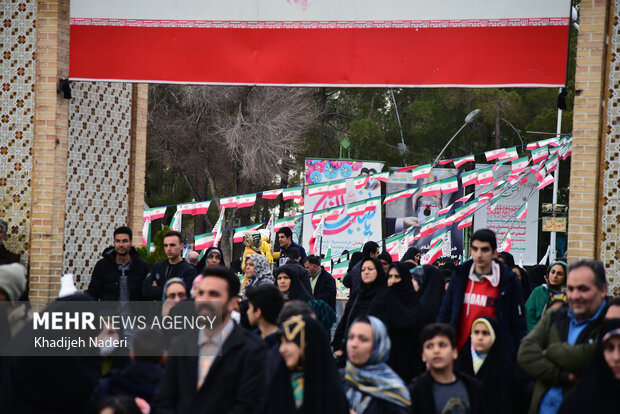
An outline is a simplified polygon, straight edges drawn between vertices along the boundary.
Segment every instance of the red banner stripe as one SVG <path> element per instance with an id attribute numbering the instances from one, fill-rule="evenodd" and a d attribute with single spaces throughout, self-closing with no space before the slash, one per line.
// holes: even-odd
<path id="1" fill-rule="evenodd" d="M 265 29 L 124 27 L 71 25 L 70 77 L 74 79 L 93 79 L 164 82 L 230 83 L 306 85 L 320 84 L 349 85 L 496 86 L 559 86 L 565 83 L 567 26 L 480 27 L 401 29 L 396 28 L 324 29 Z"/>

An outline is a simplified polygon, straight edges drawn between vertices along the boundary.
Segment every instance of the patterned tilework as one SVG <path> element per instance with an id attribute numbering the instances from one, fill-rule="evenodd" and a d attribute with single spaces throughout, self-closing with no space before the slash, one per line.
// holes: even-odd
<path id="1" fill-rule="evenodd" d="M 611 39 L 611 52 L 609 76 L 609 88 L 607 94 L 607 116 L 604 142 L 603 140 L 604 150 L 602 193 L 602 234 L 600 250 L 601 254 L 601 259 L 605 265 L 607 272 L 611 290 L 616 296 L 620 296 L 620 237 L 619 233 L 620 221 L 620 22 L 620 0 L 615 0 L 614 11 L 614 16 Z"/>
<path id="2" fill-rule="evenodd" d="M 131 84 L 100 82 L 73 82 L 72 86 L 73 98 L 70 103 L 69 118 L 67 177 L 66 211 L 63 273 L 71 273 L 75 275 L 79 291 L 87 287 L 93 268 L 105 248 L 112 245 L 113 233 L 114 228 L 125 224 L 127 218 L 132 88 Z"/>
<path id="3" fill-rule="evenodd" d="M 31 181 L 33 137 L 34 121 L 33 116 L 34 110 L 35 54 L 36 35 L 35 28 L 36 0 L 0 1 L 0 188 L 0 216 L 8 222 L 9 227 L 8 231 L 9 235 L 6 245 L 9 250 L 21 254 L 22 262 L 27 264 L 28 257 L 30 224 Z"/>

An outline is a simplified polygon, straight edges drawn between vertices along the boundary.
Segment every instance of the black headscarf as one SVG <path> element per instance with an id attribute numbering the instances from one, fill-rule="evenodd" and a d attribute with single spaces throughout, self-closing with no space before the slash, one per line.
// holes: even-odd
<path id="1" fill-rule="evenodd" d="M 532 291 L 537 287 L 545 283 L 545 277 L 547 274 L 547 265 L 534 265 L 530 270 L 528 274 L 529 286 Z"/>
<path id="2" fill-rule="evenodd" d="M 421 254 L 421 250 L 415 247 L 410 247 L 405 253 L 401 259 L 401 262 L 404 262 L 408 260 L 412 260 L 418 263 L 418 261 L 416 261 L 415 257 L 417 254 Z"/>
<path id="3" fill-rule="evenodd" d="M 558 411 L 558 414 L 570 414 L 577 413 L 581 414 L 586 412 L 597 413 L 607 413 L 616 412 L 620 406 L 620 381 L 616 379 L 613 373 L 605 361 L 603 354 L 602 339 L 609 333 L 620 328 L 620 319 L 605 319 L 601 332 L 601 339 L 598 344 L 593 358 L 589 366 L 585 371 L 576 384 L 563 400 L 563 402 Z"/>
<path id="4" fill-rule="evenodd" d="M 294 342 L 301 348 L 303 361 L 302 366 L 304 381 L 303 403 L 299 411 L 303 414 L 313 414 L 317 413 L 326 414 L 348 414 L 347 403 L 342 385 L 330 350 L 328 337 L 318 322 L 308 316 L 296 315 L 286 320 L 282 325 L 282 335 L 289 341 Z"/>
<path id="5" fill-rule="evenodd" d="M 442 271 L 431 265 L 423 265 L 421 269 L 420 279 L 421 281 L 418 293 L 420 300 L 420 322 L 422 328 L 427 325 L 436 321 L 445 291 L 444 282 L 444 276 Z"/>
<path id="6" fill-rule="evenodd" d="M 474 374 L 471 346 L 471 334 L 460 352 L 457 360 L 455 363 L 455 369 L 468 375 L 473 376 L 483 384 L 485 391 L 485 405 L 489 408 L 488 412 L 512 413 L 514 409 L 515 381 L 514 365 L 511 357 L 504 344 L 499 325 L 496 319 L 487 317 L 481 317 L 480 319 L 485 319 L 491 326 L 495 334 L 495 340 L 487 354 L 485 359 L 477 374 Z"/>
<path id="7" fill-rule="evenodd" d="M 347 272 L 350 272 L 356 264 L 362 260 L 363 256 L 364 255 L 360 252 L 354 252 L 351 256 L 348 267 Z"/>
<path id="8" fill-rule="evenodd" d="M 306 289 L 300 281 L 298 273 L 290 266 L 285 265 L 278 268 L 275 273 L 276 279 L 276 286 L 277 284 L 277 276 L 281 273 L 285 273 L 289 278 L 291 282 L 288 293 L 283 293 L 288 300 L 301 300 L 305 302 L 308 302 L 314 299 L 310 293 Z"/>
<path id="9" fill-rule="evenodd" d="M 374 258 L 365 258 L 361 263 L 361 268 L 367 260 L 373 263 L 377 272 L 377 278 L 372 282 L 367 284 L 362 281 L 360 289 L 353 291 L 345 307 L 344 313 L 339 323 L 334 336 L 333 345 L 335 350 L 345 349 L 346 335 L 351 324 L 358 316 L 364 316 L 368 314 L 368 310 L 371 302 L 380 292 L 387 289 L 387 279 L 384 270 L 380 261 Z"/>
<path id="10" fill-rule="evenodd" d="M 379 292 L 371 302 L 368 311 L 368 315 L 376 316 L 386 325 L 388 333 L 391 339 L 391 349 L 388 364 L 407 384 L 412 378 L 420 368 L 421 363 L 419 359 L 420 351 L 419 341 L 420 321 L 420 309 L 418 297 L 412 285 L 410 273 L 405 263 L 396 262 L 389 267 L 398 270 L 401 280 L 390 287 Z"/>
<path id="11" fill-rule="evenodd" d="M 197 264 L 196 269 L 200 275 L 206 266 L 206 260 L 211 251 L 215 250 L 219 253 L 221 260 L 220 264 L 223 266 L 226 266 L 222 250 L 218 247 L 214 246 L 210 246 L 206 251 L 203 256 Z"/>

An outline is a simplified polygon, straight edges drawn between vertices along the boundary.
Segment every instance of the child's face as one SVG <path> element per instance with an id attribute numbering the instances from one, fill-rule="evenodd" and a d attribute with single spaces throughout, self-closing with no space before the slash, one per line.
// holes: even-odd
<path id="1" fill-rule="evenodd" d="M 428 364 L 431 370 L 440 371 L 447 369 L 451 369 L 453 362 L 458 356 L 457 350 L 452 345 L 448 337 L 442 336 L 436 336 L 428 340 L 423 343 L 422 357 L 423 361 Z"/>
<path id="2" fill-rule="evenodd" d="M 614 336 L 609 339 L 603 344 L 603 353 L 604 357 L 614 376 L 618 380 L 620 380 L 620 336 Z"/>
<path id="3" fill-rule="evenodd" d="M 474 326 L 471 333 L 471 337 L 472 343 L 474 348 L 477 353 L 486 354 L 490 349 L 492 345 L 492 340 L 490 332 L 487 326 L 484 323 L 480 322 Z"/>

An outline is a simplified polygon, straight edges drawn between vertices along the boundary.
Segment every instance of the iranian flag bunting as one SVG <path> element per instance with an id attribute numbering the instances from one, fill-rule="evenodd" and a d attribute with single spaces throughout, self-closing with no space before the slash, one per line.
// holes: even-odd
<path id="1" fill-rule="evenodd" d="M 450 204 L 450 205 L 441 209 L 437 211 L 437 215 L 440 216 L 445 214 L 448 213 L 454 204 Z"/>
<path id="2" fill-rule="evenodd" d="M 338 263 L 334 265 L 332 271 L 332 275 L 335 279 L 339 279 L 343 277 L 347 272 L 348 267 L 349 263 L 349 260 L 346 260 L 346 261 Z"/>
<path id="3" fill-rule="evenodd" d="M 182 213 L 181 211 L 177 209 L 172 218 L 171 222 L 169 226 L 171 230 L 175 231 L 180 232 L 182 228 Z"/>
<path id="4" fill-rule="evenodd" d="M 153 221 L 160 218 L 164 217 L 166 210 L 167 207 L 157 207 L 155 208 L 149 208 L 144 210 L 143 215 L 143 221 L 146 221 L 147 219 L 152 222 Z"/>
<path id="5" fill-rule="evenodd" d="M 214 235 L 214 240 L 213 245 L 217 247 L 219 242 L 221 238 L 222 229 L 225 216 L 225 209 L 223 206 L 220 211 L 220 214 L 218 219 L 212 231 Z"/>
<path id="6" fill-rule="evenodd" d="M 291 187 L 293 188 L 289 188 L 283 189 L 282 197 L 283 195 L 283 200 L 295 199 L 298 200 L 302 198 L 302 187 Z"/>
<path id="7" fill-rule="evenodd" d="M 314 184 L 307 187 L 309 196 L 316 196 L 326 194 L 328 193 L 329 185 L 330 184 L 324 183 L 320 183 L 318 184 Z"/>
<path id="8" fill-rule="evenodd" d="M 463 229 L 471 226 L 473 222 L 473 214 L 468 216 L 467 217 L 460 221 L 457 227 L 457 230 L 461 230 Z"/>
<path id="9" fill-rule="evenodd" d="M 445 227 L 449 227 L 453 225 L 457 217 L 457 214 L 455 213 L 445 218 L 444 225 Z"/>
<path id="10" fill-rule="evenodd" d="M 459 168 L 464 164 L 468 162 L 475 162 L 475 158 L 474 155 L 468 155 L 466 156 L 454 159 L 453 161 L 456 168 Z"/>
<path id="11" fill-rule="evenodd" d="M 370 179 L 370 175 L 361 175 L 352 179 L 355 187 L 358 190 L 362 188 L 368 183 Z"/>
<path id="12" fill-rule="evenodd" d="M 521 208 L 516 212 L 516 219 L 520 222 L 524 220 L 526 218 L 527 214 L 527 202 L 525 202 Z"/>
<path id="13" fill-rule="evenodd" d="M 512 163 L 511 174 L 517 174 L 525 170 L 529 164 L 529 156 L 525 156 L 520 158 L 513 161 Z"/>
<path id="14" fill-rule="evenodd" d="M 442 250 L 443 239 L 442 237 L 442 241 L 432 248 L 426 253 L 422 256 L 420 263 L 422 265 L 430 265 L 434 263 L 438 258 L 442 256 L 443 248 Z"/>
<path id="15" fill-rule="evenodd" d="M 501 200 L 502 196 L 503 195 L 499 194 L 490 199 L 489 203 L 489 207 L 490 211 L 494 211 L 494 210 L 497 206 L 497 205 Z"/>
<path id="16" fill-rule="evenodd" d="M 332 263 L 331 256 L 327 255 L 326 254 L 326 258 L 322 259 L 321 262 L 321 266 L 329 273 L 331 273 Z"/>
<path id="17" fill-rule="evenodd" d="M 199 235 L 195 236 L 194 241 L 194 250 L 198 250 L 207 249 L 207 248 L 212 246 L 214 241 L 214 237 L 213 233 L 206 233 Z"/>
<path id="18" fill-rule="evenodd" d="M 412 170 L 418 167 L 417 165 L 410 165 L 412 166 L 407 166 L 398 168 L 396 171 L 397 172 L 404 172 Z"/>
<path id="19" fill-rule="evenodd" d="M 381 203 L 380 196 L 372 199 L 359 201 L 348 205 L 346 215 L 350 216 L 359 215 L 365 214 L 366 212 L 375 210 Z"/>
<path id="20" fill-rule="evenodd" d="M 425 164 L 417 167 L 412 170 L 412 179 L 423 179 L 427 178 L 430 174 L 432 168 L 431 164 Z"/>
<path id="21" fill-rule="evenodd" d="M 477 186 L 484 185 L 491 183 L 494 179 L 493 172 L 493 166 L 489 166 L 481 169 L 478 174 L 477 183 L 475 184 L 479 185 Z"/>
<path id="22" fill-rule="evenodd" d="M 424 185 L 421 191 L 420 195 L 423 196 L 439 196 L 441 193 L 441 183 L 439 182 L 432 182 Z"/>
<path id="23" fill-rule="evenodd" d="M 551 175 L 549 173 L 538 186 L 537 189 L 540 190 L 541 190 L 550 184 L 554 183 L 555 182 L 555 178 Z"/>
<path id="24" fill-rule="evenodd" d="M 400 198 L 407 198 L 412 196 L 418 191 L 419 187 L 415 187 L 396 192 L 386 196 L 383 202 L 383 204 L 385 204 L 396 200 Z"/>
<path id="25" fill-rule="evenodd" d="M 198 215 L 199 214 L 207 214 L 210 203 L 210 201 L 203 201 L 201 202 L 189 203 L 177 205 L 177 211 L 181 211 L 183 215 L 184 214 Z"/>
<path id="26" fill-rule="evenodd" d="M 502 154 L 497 158 L 500 160 L 506 162 L 515 160 L 519 158 L 518 153 L 516 147 L 512 147 L 507 149 L 506 149 L 504 154 Z"/>
<path id="27" fill-rule="evenodd" d="M 270 190 L 262 192 L 262 198 L 265 199 L 274 199 L 278 197 L 282 192 L 284 190 L 280 189 L 276 189 L 274 190 Z"/>
<path id="28" fill-rule="evenodd" d="M 230 208 L 234 208 L 237 207 L 237 196 L 232 196 L 234 197 L 229 197 L 221 198 L 220 201 L 220 209 Z"/>
<path id="29" fill-rule="evenodd" d="M 384 172 L 380 173 L 376 173 L 372 175 L 371 174 L 371 178 L 382 182 L 387 183 L 387 182 L 389 178 L 390 172 Z"/>
<path id="30" fill-rule="evenodd" d="M 145 219 L 143 223 L 142 234 L 142 246 L 148 247 L 147 248 L 147 253 L 150 252 L 151 229 L 151 222 L 149 218 Z"/>
<path id="31" fill-rule="evenodd" d="M 329 192 L 327 192 L 330 197 L 334 197 L 340 195 L 344 195 L 347 191 L 346 185 L 346 181 L 344 180 L 340 180 L 336 182 L 334 182 L 329 184 L 328 191 Z"/>
<path id="32" fill-rule="evenodd" d="M 507 151 L 504 148 L 492 150 L 485 152 L 486 161 L 491 161 L 499 158 L 505 154 L 506 152 Z"/>
<path id="33" fill-rule="evenodd" d="M 546 172 L 549 173 L 553 171 L 558 168 L 559 162 L 559 157 L 557 153 L 550 158 L 546 161 L 545 166 Z"/>
<path id="34" fill-rule="evenodd" d="M 543 165 L 543 168 L 540 170 L 534 167 L 533 167 L 530 169 L 531 173 L 535 175 L 535 176 L 539 182 L 540 183 L 542 183 L 545 177 L 546 170 L 545 172 L 544 167 Z"/>
<path id="35" fill-rule="evenodd" d="M 533 164 L 535 164 L 546 158 L 548 155 L 548 150 L 545 146 L 544 148 L 535 149 L 531 151 L 532 163 Z"/>
<path id="36" fill-rule="evenodd" d="M 499 180 L 493 182 L 493 187 L 494 191 L 497 191 L 504 187 L 504 186 L 508 183 L 504 180 L 499 179 Z"/>
<path id="37" fill-rule="evenodd" d="M 464 187 L 471 185 L 476 184 L 478 175 L 478 173 L 475 169 L 470 171 L 464 172 L 461 176 L 462 182 Z"/>
<path id="38" fill-rule="evenodd" d="M 474 194 L 473 192 L 460 198 L 455 201 L 455 203 L 458 202 L 462 202 L 464 203 L 468 201 Z"/>
<path id="39" fill-rule="evenodd" d="M 244 237 L 246 232 L 249 231 L 257 230 L 258 228 L 262 226 L 262 224 L 252 224 L 254 225 L 250 225 L 236 228 L 235 231 L 234 235 L 233 240 L 234 243 L 238 243 L 243 242 Z"/>
<path id="40" fill-rule="evenodd" d="M 242 195 L 238 196 L 236 201 L 237 203 L 237 208 L 251 207 L 255 204 L 257 195 L 255 192 L 254 194 L 250 194 Z"/>
<path id="41" fill-rule="evenodd" d="M 450 177 L 440 181 L 441 187 L 441 193 L 443 194 L 447 194 L 458 191 L 458 180 L 456 176 L 452 177 Z"/>
<path id="42" fill-rule="evenodd" d="M 448 159 L 446 160 L 441 160 L 437 163 L 442 166 L 445 165 L 449 164 L 450 163 L 454 161 L 452 159 Z"/>
<path id="43" fill-rule="evenodd" d="M 299 216 L 292 216 L 279 219 L 276 220 L 274 226 L 274 231 L 276 232 L 282 228 L 285 227 L 293 228 L 301 218 L 300 214 Z"/>
<path id="44" fill-rule="evenodd" d="M 512 245 L 512 240 L 510 230 L 506 233 L 506 235 L 501 244 L 499 249 L 497 249 L 501 252 L 510 252 Z"/>

